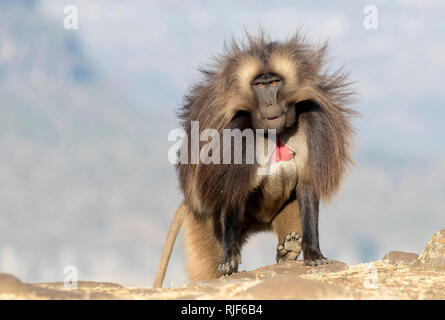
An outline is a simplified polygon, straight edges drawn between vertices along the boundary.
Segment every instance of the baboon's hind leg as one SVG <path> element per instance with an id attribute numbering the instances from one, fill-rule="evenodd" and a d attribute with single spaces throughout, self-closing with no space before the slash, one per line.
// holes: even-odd
<path id="1" fill-rule="evenodd" d="M 297 259 L 302 249 L 302 231 L 300 215 L 298 202 L 295 200 L 286 205 L 274 219 L 272 222 L 272 229 L 278 238 L 278 243 L 276 257 L 276 262 L 291 261 Z"/>
<path id="2" fill-rule="evenodd" d="M 214 279 L 219 277 L 222 275 L 218 271 L 218 267 L 223 257 L 223 247 L 214 234 L 213 227 L 211 219 L 202 220 L 198 220 L 193 214 L 189 214 L 184 222 L 184 237 L 186 249 L 187 261 L 187 268 L 190 280 L 195 281 Z"/>

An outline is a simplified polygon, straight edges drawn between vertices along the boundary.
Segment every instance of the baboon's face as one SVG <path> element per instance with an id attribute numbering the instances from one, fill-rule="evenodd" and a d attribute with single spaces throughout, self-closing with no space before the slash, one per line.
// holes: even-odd
<path id="1" fill-rule="evenodd" d="M 251 85 L 253 91 L 257 102 L 257 108 L 253 110 L 251 115 L 252 123 L 254 129 L 263 129 L 267 130 L 271 129 L 275 129 L 278 134 L 282 132 L 284 128 L 292 126 L 295 122 L 295 107 L 287 105 L 282 96 L 283 79 L 279 76 L 275 74 L 266 73 L 260 75 L 255 78 Z"/>

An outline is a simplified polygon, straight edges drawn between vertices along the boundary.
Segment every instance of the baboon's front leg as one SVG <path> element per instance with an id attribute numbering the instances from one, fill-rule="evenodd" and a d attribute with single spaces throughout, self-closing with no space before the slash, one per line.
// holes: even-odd
<path id="1" fill-rule="evenodd" d="M 238 271 L 238 265 L 241 263 L 240 246 L 243 218 L 244 220 L 244 208 L 238 209 L 228 208 L 223 210 L 221 214 L 222 232 L 222 242 L 224 253 L 221 263 L 217 270 L 225 275 L 231 274 Z"/>
<path id="2" fill-rule="evenodd" d="M 319 245 L 318 220 L 319 212 L 319 200 L 312 186 L 306 183 L 299 183 L 297 187 L 297 197 L 300 209 L 303 235 L 304 239 L 303 244 L 304 264 L 313 266 L 330 263 L 329 260 L 324 257 L 320 250 Z"/>
<path id="3" fill-rule="evenodd" d="M 276 262 L 292 261 L 297 259 L 302 249 L 302 240 L 303 242 L 299 206 L 298 201 L 294 200 L 285 206 L 272 221 L 272 229 L 278 238 L 278 243 L 276 257 Z"/>

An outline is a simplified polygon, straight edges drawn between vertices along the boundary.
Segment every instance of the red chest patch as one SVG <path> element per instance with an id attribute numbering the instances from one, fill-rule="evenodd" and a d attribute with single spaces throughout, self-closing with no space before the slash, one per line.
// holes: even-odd
<path id="1" fill-rule="evenodd" d="M 294 158 L 295 154 L 295 153 L 288 148 L 285 144 L 283 144 L 279 136 L 277 136 L 277 144 L 272 154 L 271 161 L 269 162 L 274 163 L 276 163 L 282 161 L 288 161 Z"/>

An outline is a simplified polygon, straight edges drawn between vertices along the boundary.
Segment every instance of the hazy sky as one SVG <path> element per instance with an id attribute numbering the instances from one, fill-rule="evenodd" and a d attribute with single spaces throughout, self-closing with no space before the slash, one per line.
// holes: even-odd
<path id="1" fill-rule="evenodd" d="M 129 4 L 118 1 L 72 1 L 79 9 L 79 33 L 93 59 L 102 70 L 118 81 L 120 86 L 145 108 L 157 108 L 169 112 L 180 104 L 184 93 L 193 80 L 198 78 L 197 67 L 206 63 L 211 57 L 222 49 L 224 40 L 229 40 L 233 37 L 242 37 L 244 29 L 254 33 L 261 25 L 273 39 L 283 39 L 300 29 L 316 42 L 330 40 L 334 67 L 345 64 L 345 70 L 350 72 L 352 79 L 357 81 L 360 94 L 358 108 L 367 119 L 359 122 L 361 137 L 366 144 L 366 148 L 391 153 L 405 152 L 412 156 L 418 156 L 422 151 L 444 156 L 444 149 L 439 147 L 442 121 L 436 116 L 445 99 L 442 71 L 445 67 L 445 22 L 442 18 L 445 11 L 444 4 L 439 1 L 379 1 L 370 3 L 365 1 L 338 1 L 334 3 L 307 1 L 264 1 L 133 1 Z M 364 9 L 369 3 L 378 8 L 378 30 L 367 30 L 363 27 Z M 42 10 L 55 19 L 62 21 L 64 1 L 43 1 Z"/>

